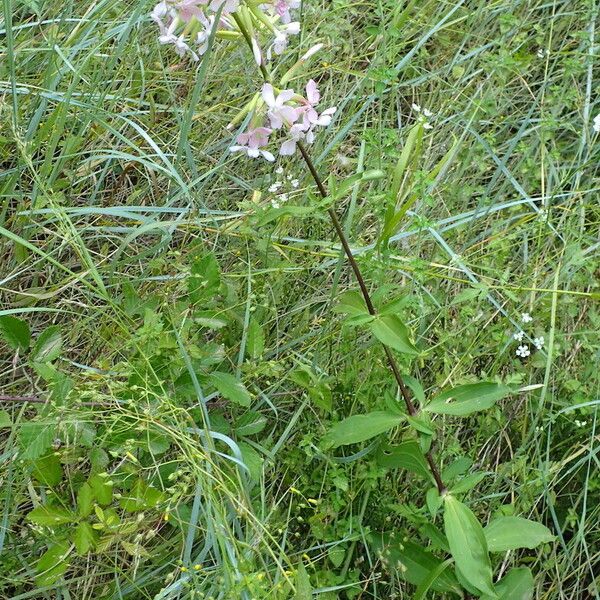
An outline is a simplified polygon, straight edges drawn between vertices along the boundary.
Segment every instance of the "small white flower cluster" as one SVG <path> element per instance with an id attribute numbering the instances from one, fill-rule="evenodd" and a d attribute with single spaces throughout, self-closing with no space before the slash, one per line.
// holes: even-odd
<path id="1" fill-rule="evenodd" d="M 528 345 L 521 343 L 516 350 L 516 354 L 518 357 L 525 358 L 531 355 L 531 351 Z M 533 338 L 533 344 L 537 350 L 541 350 L 543 348 L 545 341 L 543 336 Z M 529 313 L 526 312 L 521 314 L 521 323 L 526 324 L 532 323 L 533 319 Z M 513 338 L 515 341 L 522 342 L 524 338 L 525 334 L 524 330 L 519 330 L 513 334 Z"/>
<path id="2" fill-rule="evenodd" d="M 596 133 L 600 133 L 600 113 L 594 117 L 593 124 L 593 129 Z"/>
<path id="3" fill-rule="evenodd" d="M 587 421 L 580 421 L 576 419 L 574 421 L 575 426 L 579 428 L 580 428 L 584 427 L 587 423 Z"/>
<path id="4" fill-rule="evenodd" d="M 238 11 L 243 0 L 161 0 L 154 8 L 149 17 L 159 26 L 159 43 L 167 45 L 172 45 L 176 53 L 182 57 L 188 55 L 196 62 L 207 51 L 209 38 L 215 22 L 216 13 L 220 11 L 218 30 L 228 30 L 232 33 L 224 35 L 236 35 L 236 22 L 230 15 Z M 275 36 L 267 51 L 267 59 L 271 58 L 272 53 L 282 54 L 288 46 L 288 36 L 300 34 L 300 23 L 291 21 L 290 10 L 299 8 L 302 0 L 266 0 L 258 6 L 253 7 L 255 11 L 262 11 L 262 17 L 249 10 L 250 18 L 254 19 L 254 25 L 257 30 L 268 24 L 267 30 Z M 260 65 L 264 61 L 257 40 L 251 39 L 256 62 Z M 238 37 L 241 32 L 237 31 Z"/>
<path id="5" fill-rule="evenodd" d="M 271 205 L 275 208 L 280 208 L 281 204 L 286 202 L 289 198 L 290 191 L 298 188 L 300 184 L 299 180 L 295 179 L 293 175 L 289 175 L 281 180 L 275 181 L 268 189 L 268 191 L 277 196 L 271 200 Z M 276 174 L 283 175 L 285 170 L 280 165 L 275 171 Z"/>
<path id="6" fill-rule="evenodd" d="M 425 108 L 422 109 L 421 106 L 415 103 L 412 103 L 411 107 L 414 112 L 418 113 L 417 121 L 423 123 L 423 129 L 432 129 L 433 127 L 428 120 L 430 118 L 434 115 L 429 109 Z"/>
<path id="7" fill-rule="evenodd" d="M 292 89 L 281 90 L 277 94 L 271 83 L 264 83 L 260 100 L 248 130 L 238 135 L 237 144 L 230 147 L 230 152 L 243 152 L 248 156 L 254 158 L 261 156 L 271 162 L 275 160 L 274 154 L 263 148 L 270 143 L 269 136 L 277 130 L 283 131 L 288 135 L 279 148 L 279 153 L 283 156 L 289 156 L 295 153 L 298 143 L 303 141 L 310 145 L 315 140 L 315 132 L 318 127 L 326 127 L 331 123 L 333 115 L 336 111 L 336 107 L 331 107 L 319 113 L 314 107 L 320 102 L 320 94 L 316 82 L 311 79 L 306 86 L 306 97 L 301 96 Z"/>

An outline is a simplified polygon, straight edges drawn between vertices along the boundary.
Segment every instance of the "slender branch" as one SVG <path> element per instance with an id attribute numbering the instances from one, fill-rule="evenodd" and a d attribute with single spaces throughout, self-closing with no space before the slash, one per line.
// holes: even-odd
<path id="1" fill-rule="evenodd" d="M 341 242 L 342 246 L 359 286 L 369 314 L 375 317 L 377 313 L 359 266 L 353 254 L 341 224 L 333 208 L 329 208 L 328 213 L 337 235 Z M 398 365 L 389 346 L 382 344 L 387 358 L 388 364 L 393 374 L 403 398 L 408 412 L 411 416 L 415 416 L 418 411 L 411 398 L 410 393 L 404 381 Z M 298 141 L 297 145 L 322 197 L 327 197 L 327 191 L 303 143 Z M 439 494 L 445 491 L 445 487 L 436 464 L 431 450 L 424 454 L 436 483 Z"/>

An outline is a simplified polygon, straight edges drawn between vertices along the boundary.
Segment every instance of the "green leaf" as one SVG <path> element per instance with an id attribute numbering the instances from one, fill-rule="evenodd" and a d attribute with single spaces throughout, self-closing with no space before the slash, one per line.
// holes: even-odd
<path id="1" fill-rule="evenodd" d="M 43 331 L 38 338 L 34 346 L 31 357 L 32 361 L 41 363 L 50 362 L 56 359 L 60 355 L 62 348 L 62 337 L 58 326 L 50 326 Z"/>
<path id="2" fill-rule="evenodd" d="M 394 571 L 398 576 L 412 584 L 418 586 L 423 585 L 428 579 L 431 573 L 440 567 L 443 561 L 419 545 L 411 541 L 407 541 L 391 533 L 383 533 L 371 534 L 370 539 L 375 551 Z M 462 595 L 462 590 L 453 573 L 444 569 L 431 584 L 430 588 L 441 593 L 455 592 Z"/>
<path id="3" fill-rule="evenodd" d="M 338 299 L 338 304 L 334 307 L 334 311 L 340 313 L 347 314 L 351 316 L 364 316 L 362 315 L 370 316 L 367 307 L 361 294 L 356 291 L 347 291 L 340 295 Z"/>
<path id="4" fill-rule="evenodd" d="M 40 558 L 36 566 L 36 570 L 38 574 L 36 577 L 36 584 L 40 587 L 52 585 L 59 579 L 69 566 L 67 559 L 69 550 L 69 545 L 65 542 L 61 542 L 49 548 Z"/>
<path id="5" fill-rule="evenodd" d="M 26 518 L 33 523 L 44 526 L 53 527 L 76 521 L 76 516 L 71 511 L 59 506 L 53 506 L 45 505 L 43 506 L 39 506 L 28 513 Z"/>
<path id="6" fill-rule="evenodd" d="M 56 486 L 61 482 L 63 473 L 59 458 L 55 453 L 51 453 L 39 458 L 32 462 L 32 474 L 39 483 L 49 486 Z"/>
<path id="7" fill-rule="evenodd" d="M 240 449 L 244 463 L 248 469 L 251 481 L 255 483 L 259 482 L 262 474 L 263 457 L 251 445 L 241 441 L 238 445 Z"/>
<path id="8" fill-rule="evenodd" d="M 503 552 L 520 548 L 532 549 L 543 543 L 551 542 L 555 539 L 554 536 L 548 528 L 541 524 L 524 518 L 512 516 L 504 516 L 493 520 L 483 529 L 488 547 L 491 552 Z"/>
<path id="9" fill-rule="evenodd" d="M 336 545 L 329 548 L 328 553 L 328 558 L 336 568 L 339 568 L 342 564 L 346 555 L 346 550 L 344 546 L 340 545 Z"/>
<path id="10" fill-rule="evenodd" d="M 481 592 L 494 596 L 495 594 L 492 584 L 492 572 L 485 535 L 479 522 L 471 510 L 465 505 L 449 494 L 444 497 L 444 520 L 445 532 L 453 558 L 457 567 L 468 582 Z"/>
<path id="11" fill-rule="evenodd" d="M 53 423 L 34 421 L 22 423 L 19 429 L 18 436 L 18 441 L 22 451 L 21 457 L 25 459 L 35 460 L 47 452 L 51 447 L 56 435 L 56 424 L 52 422 Z"/>
<path id="12" fill-rule="evenodd" d="M 8 412 L 4 410 L 0 410 L 0 428 L 11 428 L 12 426 L 12 421 L 10 416 Z"/>
<path id="13" fill-rule="evenodd" d="M 343 445 L 353 444 L 367 440 L 387 431 L 392 428 L 397 426 L 405 420 L 404 415 L 400 415 L 384 411 L 375 411 L 364 415 L 355 415 L 347 418 L 333 426 L 325 436 L 323 440 L 325 447 L 331 447 L 336 448 Z"/>
<path id="14" fill-rule="evenodd" d="M 494 596 L 494 590 L 492 586 L 492 569 L 486 541 L 483 529 L 477 518 L 468 507 L 449 494 L 444 497 L 444 528 L 452 556 L 457 567 L 467 581 L 481 592 Z"/>
<path id="15" fill-rule="evenodd" d="M 222 396 L 233 402 L 245 407 L 249 407 L 251 403 L 251 396 L 243 384 L 233 375 L 226 373 L 215 371 L 209 375 L 209 380 L 217 389 Z"/>
<path id="16" fill-rule="evenodd" d="M 267 418 L 259 412 L 253 411 L 248 411 L 236 421 L 235 431 L 238 435 L 243 436 L 254 435 L 260 433 L 265 427 L 267 422 Z"/>
<path id="17" fill-rule="evenodd" d="M 397 315 L 379 315 L 368 324 L 375 337 L 384 344 L 400 352 L 413 355 L 418 354 L 418 351 L 409 338 L 409 333 L 407 328 Z"/>
<path id="18" fill-rule="evenodd" d="M 139 478 L 128 492 L 123 494 L 119 500 L 119 504 L 126 512 L 136 512 L 154 507 L 162 501 L 164 496 L 161 491 L 147 484 L 143 479 Z"/>
<path id="19" fill-rule="evenodd" d="M 487 409 L 494 405 L 497 401 L 507 396 L 511 393 L 511 389 L 505 385 L 492 382 L 480 382 L 478 383 L 458 386 L 439 395 L 423 408 L 424 411 L 442 414 L 461 416 L 465 416 L 475 412 Z"/>
<path id="20" fill-rule="evenodd" d="M 465 493 L 471 490 L 485 478 L 486 473 L 473 473 L 464 477 L 454 484 L 449 491 L 454 494 Z"/>
<path id="21" fill-rule="evenodd" d="M 220 279 L 219 266 L 213 254 L 208 254 L 194 260 L 191 267 L 191 274 L 187 281 L 189 297 L 193 304 L 205 299 L 212 299 L 218 291 L 220 286 Z"/>
<path id="22" fill-rule="evenodd" d="M 495 585 L 495 590 L 499 600 L 532 600 L 534 592 L 534 578 L 529 568 L 513 568 L 502 578 L 500 582 Z"/>
<path id="23" fill-rule="evenodd" d="M 253 316 L 249 322 L 246 343 L 246 355 L 252 359 L 257 359 L 263 355 L 265 342 L 265 338 L 263 330 L 261 326 Z"/>
<path id="24" fill-rule="evenodd" d="M 312 589 L 309 576 L 302 562 L 300 562 L 297 569 L 295 587 L 296 587 L 296 591 L 294 596 L 294 600 L 312 600 Z"/>
<path id="25" fill-rule="evenodd" d="M 83 521 L 78 524 L 73 535 L 73 540 L 76 550 L 79 555 L 84 555 L 94 548 L 98 537 L 98 534 L 88 522 Z"/>
<path id="26" fill-rule="evenodd" d="M 97 474 L 93 475 L 89 478 L 88 483 L 92 490 L 93 496 L 101 506 L 107 506 L 112 502 L 113 496 L 113 484 L 110 480 L 108 474 L 105 473 L 101 474 Z"/>
<path id="27" fill-rule="evenodd" d="M 426 504 L 429 511 L 433 518 L 435 517 L 442 503 L 442 499 L 436 486 L 428 489 L 426 493 Z"/>
<path id="28" fill-rule="evenodd" d="M 92 487 L 86 481 L 80 488 L 77 495 L 77 501 L 78 515 L 81 517 L 85 517 L 89 516 L 92 512 L 93 508 L 93 501 L 94 499 Z"/>
<path id="29" fill-rule="evenodd" d="M 377 461 L 379 465 L 388 468 L 402 468 L 407 470 L 428 480 L 432 478 L 426 461 L 418 443 L 416 441 L 410 440 L 395 446 L 387 445 L 380 446 L 377 456 Z"/>
<path id="30" fill-rule="evenodd" d="M 10 315 L 0 316 L 0 336 L 4 338 L 9 345 L 15 350 L 27 350 L 30 344 L 31 338 L 29 326 L 27 322 Z"/>

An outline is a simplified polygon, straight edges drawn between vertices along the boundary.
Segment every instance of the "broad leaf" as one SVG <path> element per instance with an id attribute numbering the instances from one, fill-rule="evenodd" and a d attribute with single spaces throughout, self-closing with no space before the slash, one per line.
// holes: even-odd
<path id="1" fill-rule="evenodd" d="M 460 479 L 453 485 L 449 491 L 454 494 L 465 493 L 472 489 L 482 481 L 485 477 L 487 473 L 472 473 Z"/>
<path id="2" fill-rule="evenodd" d="M 511 393 L 511 389 L 507 386 L 492 382 L 478 382 L 480 383 L 462 385 L 449 390 L 437 396 L 428 404 L 422 409 L 425 411 L 442 414 L 461 416 L 465 416 L 475 412 L 487 409 L 494 405 L 497 401 L 507 396 Z"/>
<path id="3" fill-rule="evenodd" d="M 264 333 L 262 327 L 255 318 L 251 318 L 248 327 L 246 343 L 246 355 L 252 359 L 256 359 L 262 356 L 264 351 L 265 339 Z"/>
<path id="4" fill-rule="evenodd" d="M 355 415 L 347 418 L 333 426 L 325 436 L 323 441 L 325 446 L 334 448 L 345 445 L 361 442 L 372 438 L 397 426 L 405 420 L 404 415 L 400 415 L 384 411 L 376 411 L 363 415 Z"/>
<path id="5" fill-rule="evenodd" d="M 94 548 L 98 537 L 98 534 L 88 522 L 83 521 L 78 524 L 73 535 L 73 540 L 76 550 L 79 555 L 84 555 Z"/>
<path id="6" fill-rule="evenodd" d="M 60 355 L 62 348 L 62 337 L 58 326 L 50 326 L 41 333 L 34 346 L 31 357 L 32 360 L 39 363 L 50 362 L 56 359 Z"/>
<path id="7" fill-rule="evenodd" d="M 10 315 L 0 316 L 0 337 L 3 337 L 9 345 L 16 350 L 25 350 L 29 348 L 31 338 L 29 326 L 27 322 Z"/>
<path id="8" fill-rule="evenodd" d="M 32 474 L 39 483 L 49 486 L 56 486 L 61 482 L 63 473 L 59 458 L 55 453 L 51 453 L 39 458 L 32 462 Z"/>
<path id="9" fill-rule="evenodd" d="M 248 470 L 251 481 L 255 483 L 259 482 L 262 474 L 263 458 L 255 448 L 249 444 L 241 441 L 238 445 L 241 452 L 243 461 Z"/>
<path id="10" fill-rule="evenodd" d="M 384 344 L 402 353 L 413 355 L 418 354 L 418 351 L 409 338 L 409 333 L 407 328 L 397 315 L 379 315 L 368 324 L 373 334 Z"/>
<path id="11" fill-rule="evenodd" d="M 90 477 L 88 481 L 93 493 L 93 496 L 100 506 L 107 506 L 112 502 L 113 496 L 113 484 L 107 473 L 97 474 Z"/>
<path id="12" fill-rule="evenodd" d="M 32 421 L 23 423 L 20 427 L 18 435 L 18 439 L 22 452 L 21 457 L 25 459 L 35 460 L 47 452 L 51 447 L 56 435 L 56 424 L 46 422 Z"/>
<path id="13" fill-rule="evenodd" d="M 524 518 L 512 516 L 506 516 L 497 518 L 490 522 L 484 529 L 484 533 L 488 547 L 490 552 L 503 552 L 520 548 L 525 548 L 532 549 L 543 543 L 552 542 L 555 538 L 548 528 L 541 524 Z"/>
<path id="14" fill-rule="evenodd" d="M 534 579 L 529 568 L 513 568 L 502 578 L 500 582 L 495 585 L 495 590 L 499 600 L 532 600 L 534 592 Z"/>
<path id="15" fill-rule="evenodd" d="M 44 526 L 53 527 L 76 521 L 76 517 L 72 512 L 65 508 L 58 506 L 51 506 L 45 505 L 43 506 L 39 506 L 28 513 L 26 518 L 33 523 Z"/>
<path id="16" fill-rule="evenodd" d="M 161 491 L 147 484 L 143 479 L 139 477 L 128 492 L 122 494 L 122 496 L 119 500 L 119 504 L 126 512 L 136 512 L 154 507 L 163 500 L 164 496 Z"/>
<path id="17" fill-rule="evenodd" d="M 209 375 L 210 381 L 217 389 L 222 396 L 233 402 L 245 407 L 250 406 L 251 401 L 251 397 L 248 391 L 242 383 L 233 375 L 226 373 L 215 371 Z"/>
<path id="18" fill-rule="evenodd" d="M 36 570 L 38 574 L 36 577 L 36 584 L 40 587 L 48 586 L 54 584 L 68 568 L 69 564 L 67 560 L 68 557 L 69 547 L 66 542 L 61 542 L 49 548 L 40 558 L 36 566 Z"/>
<path id="19" fill-rule="evenodd" d="M 240 417 L 236 422 L 235 431 L 238 435 L 243 436 L 254 435 L 260 433 L 266 425 L 268 419 L 262 414 L 255 411 L 249 411 Z"/>
<path id="20" fill-rule="evenodd" d="M 302 562 L 300 562 L 297 570 L 295 583 L 296 591 L 294 596 L 294 600 L 312 600 L 312 588 L 310 582 L 309 576 Z"/>
<path id="21" fill-rule="evenodd" d="M 426 461 L 418 443 L 412 439 L 396 446 L 386 445 L 382 445 L 379 449 L 377 456 L 377 463 L 387 468 L 401 468 L 406 469 L 417 475 L 429 480 L 432 478 Z"/>
<path id="22" fill-rule="evenodd" d="M 93 508 L 93 502 L 94 498 L 92 488 L 89 483 L 85 482 L 80 488 L 77 495 L 77 503 L 78 515 L 81 517 L 85 517 L 89 516 L 92 512 Z"/>
<path id="23" fill-rule="evenodd" d="M 401 578 L 417 586 L 423 585 L 427 580 L 432 572 L 439 568 L 443 561 L 417 544 L 411 541 L 405 541 L 391 533 L 383 533 L 379 534 L 371 534 L 371 542 L 375 550 L 397 574 Z M 437 578 L 430 584 L 430 588 L 441 593 L 453 592 L 461 594 L 462 590 L 453 574 L 448 569 L 440 572 Z"/>
<path id="24" fill-rule="evenodd" d="M 457 567 L 468 582 L 480 591 L 493 596 L 495 595 L 492 584 L 492 573 L 486 540 L 480 523 L 468 507 L 450 495 L 446 495 L 444 499 L 444 520 L 445 532 L 451 552 Z"/>
<path id="25" fill-rule="evenodd" d="M 220 286 L 220 279 L 219 266 L 213 254 L 208 254 L 195 259 L 191 267 L 191 274 L 187 281 L 190 300 L 195 303 L 205 299 L 213 298 L 218 291 Z"/>
<path id="26" fill-rule="evenodd" d="M 358 291 L 347 291 L 339 296 L 338 303 L 334 308 L 335 311 L 340 313 L 347 314 L 351 316 L 358 316 L 369 315 L 369 313 L 362 296 Z"/>

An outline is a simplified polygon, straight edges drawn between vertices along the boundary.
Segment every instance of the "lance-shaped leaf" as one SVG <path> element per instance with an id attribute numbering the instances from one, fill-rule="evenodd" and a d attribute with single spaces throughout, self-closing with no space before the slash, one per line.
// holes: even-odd
<path id="1" fill-rule="evenodd" d="M 479 382 L 479 383 L 463 385 L 450 389 L 435 397 L 430 403 L 423 407 L 424 411 L 442 414 L 461 416 L 465 416 L 475 412 L 487 409 L 494 405 L 497 401 L 507 396 L 511 393 L 511 389 L 505 385 L 493 382 Z"/>
<path id="2" fill-rule="evenodd" d="M 408 329 L 397 315 L 379 315 L 370 322 L 369 326 L 373 334 L 384 344 L 400 352 L 413 355 L 418 354 L 418 351 L 410 339 Z"/>
<path id="3" fill-rule="evenodd" d="M 525 548 L 532 549 L 543 543 L 551 542 L 554 540 L 554 536 L 548 528 L 541 524 L 521 517 L 511 516 L 506 516 L 493 519 L 484 529 L 484 533 L 487 543 L 490 552 L 503 552 L 520 548 Z"/>
<path id="4" fill-rule="evenodd" d="M 405 416 L 385 411 L 375 411 L 364 415 L 355 415 L 347 418 L 333 426 L 325 436 L 323 440 L 325 447 L 334 448 L 345 445 L 361 442 L 370 439 L 395 427 L 405 420 Z"/>

